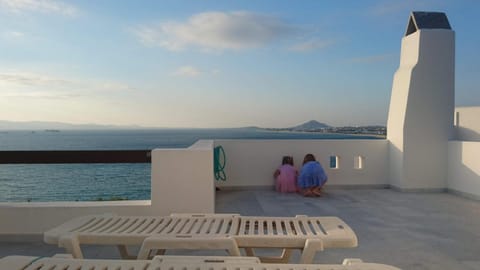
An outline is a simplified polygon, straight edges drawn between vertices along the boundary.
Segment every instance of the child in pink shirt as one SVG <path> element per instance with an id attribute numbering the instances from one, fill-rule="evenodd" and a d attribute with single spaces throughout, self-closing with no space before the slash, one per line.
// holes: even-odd
<path id="1" fill-rule="evenodd" d="M 275 171 L 274 176 L 275 179 L 276 191 L 284 193 L 293 192 L 297 192 L 297 186 L 296 181 L 298 172 L 293 165 L 293 157 L 287 156 L 282 157 L 282 165 Z"/>

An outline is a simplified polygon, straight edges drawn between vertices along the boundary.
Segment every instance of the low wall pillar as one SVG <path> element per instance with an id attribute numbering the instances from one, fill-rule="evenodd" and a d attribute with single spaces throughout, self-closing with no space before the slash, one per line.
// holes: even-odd
<path id="1" fill-rule="evenodd" d="M 151 192 L 152 212 L 156 215 L 168 215 L 172 213 L 214 213 L 215 197 L 215 192 L 213 166 L 213 141 L 209 140 L 200 140 L 190 147 L 183 149 L 154 149 L 152 152 L 152 159 Z"/>

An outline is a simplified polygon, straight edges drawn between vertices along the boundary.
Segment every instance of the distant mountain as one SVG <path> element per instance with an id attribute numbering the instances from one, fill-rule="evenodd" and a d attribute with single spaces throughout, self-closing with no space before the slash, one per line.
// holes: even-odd
<path id="1" fill-rule="evenodd" d="M 109 129 L 127 129 L 142 128 L 139 126 L 123 126 L 109 125 L 87 124 L 74 124 L 58 122 L 38 121 L 34 121 L 20 122 L 12 121 L 0 120 L 0 130 L 81 130 L 79 129 L 86 130 Z"/>
<path id="2" fill-rule="evenodd" d="M 315 120 L 311 120 L 307 122 L 290 128 L 289 129 L 296 131 L 309 131 L 322 129 L 326 128 L 330 128 L 331 126 L 328 125 L 317 121 Z"/>

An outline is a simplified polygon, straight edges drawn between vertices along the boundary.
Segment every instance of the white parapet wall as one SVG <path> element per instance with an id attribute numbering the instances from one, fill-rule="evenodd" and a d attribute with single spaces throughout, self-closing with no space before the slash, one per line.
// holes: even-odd
<path id="1" fill-rule="evenodd" d="M 388 186 L 388 142 L 384 140 L 215 140 L 215 146 L 223 146 L 226 156 L 226 164 L 225 171 L 227 178 L 225 182 L 217 180 L 217 186 L 228 188 L 239 188 L 264 187 L 273 188 L 274 184 L 273 174 L 280 164 L 284 155 L 294 156 L 295 168 L 300 170 L 305 154 L 310 153 L 314 154 L 326 170 L 329 178 L 326 187 L 341 186 Z M 330 157 L 334 157 L 338 160 L 337 168 L 330 168 Z"/>
<path id="2" fill-rule="evenodd" d="M 455 107 L 455 125 L 456 139 L 460 141 L 480 141 L 480 107 Z"/>
<path id="3" fill-rule="evenodd" d="M 448 144 L 449 155 L 448 170 L 448 190 L 477 199 L 480 199 L 480 164 L 479 160 L 480 154 L 480 142 L 452 141 Z"/>
<path id="4" fill-rule="evenodd" d="M 154 149 L 152 152 L 152 181 L 151 185 L 152 203 L 156 215 L 164 215 L 174 213 L 188 212 L 193 213 L 213 213 L 215 205 L 215 193 L 213 169 L 213 141 L 201 140 L 190 147 L 183 149 Z"/>
<path id="5" fill-rule="evenodd" d="M 200 140 L 189 148 L 177 149 L 153 149 L 152 157 L 151 200 L 139 201 L 82 202 L 44 202 L 0 203 L 0 241 L 4 239 L 14 241 L 18 239 L 28 239 L 33 236 L 37 239 L 45 231 L 75 217 L 94 214 L 111 213 L 121 215 L 168 215 L 174 212 L 197 212 L 210 213 L 214 212 L 215 197 L 214 192 L 213 167 L 213 141 Z"/>
<path id="6" fill-rule="evenodd" d="M 457 107 L 455 110 L 455 123 L 456 141 L 450 141 L 448 144 L 448 189 L 453 192 L 476 199 L 480 199 L 480 164 L 479 160 L 480 154 L 480 107 Z"/>
<path id="7" fill-rule="evenodd" d="M 152 215 L 152 210 L 150 201 L 113 201 L 111 202 L 42 202 L 0 203 L 0 239 L 15 240 L 7 237 L 10 235 L 19 236 L 23 235 L 26 237 L 34 235 L 38 236 L 47 230 L 64 222 L 75 217 L 94 214 L 112 213 L 120 215 Z"/>

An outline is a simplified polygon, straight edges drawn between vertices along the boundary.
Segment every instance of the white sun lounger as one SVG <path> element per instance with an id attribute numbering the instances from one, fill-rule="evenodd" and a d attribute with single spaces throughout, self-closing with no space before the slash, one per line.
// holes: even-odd
<path id="1" fill-rule="evenodd" d="M 178 237 L 196 235 L 218 237 L 218 239 L 234 234 L 238 231 L 238 221 L 233 218 L 239 215 L 231 214 L 225 214 L 173 216 L 118 216 L 110 214 L 103 215 L 92 215 L 75 218 L 44 233 L 44 242 L 51 244 L 55 244 L 66 249 L 68 253 L 72 254 L 75 258 L 84 258 L 80 246 L 82 244 L 109 245 L 117 245 L 121 255 L 124 259 L 136 258 L 128 254 L 126 246 L 131 245 L 142 245 L 145 239 L 155 236 L 161 235 Z"/>
<path id="2" fill-rule="evenodd" d="M 135 260 L 136 261 L 128 260 L 91 260 L 67 258 L 43 257 L 21 256 L 10 256 L 0 259 L 0 270 L 81 270 L 85 269 L 92 270 L 156 270 L 155 268 L 151 268 L 151 261 Z"/>
<path id="3" fill-rule="evenodd" d="M 251 217 L 232 214 L 174 214 L 165 217 L 100 215 L 76 218 L 49 231 L 44 234 L 45 242 L 63 247 L 76 258 L 84 258 L 79 245 L 84 244 L 117 245 L 123 258 L 131 258 L 127 252 L 126 245 L 142 245 L 138 255 L 138 259 L 147 259 L 152 250 L 158 250 L 158 254 L 162 254 L 165 249 L 220 249 L 227 250 L 231 255 L 240 256 L 239 248 L 245 248 L 247 255 L 254 256 L 253 248 L 283 248 L 284 252 L 280 258 L 262 258 L 266 262 L 287 262 L 292 248 L 303 250 L 300 263 L 311 263 L 316 252 L 328 248 L 344 248 L 357 246 L 357 237 L 351 228 L 337 217 L 310 217 L 306 216 L 288 217 Z"/>
<path id="4" fill-rule="evenodd" d="M 58 269 L 67 270 L 87 269 L 92 270 L 162 270 L 166 269 L 171 270 L 401 270 L 395 267 L 383 264 L 365 263 L 358 259 L 345 259 L 341 265 L 329 264 L 264 264 L 260 263 L 259 259 L 254 257 L 202 257 L 204 258 L 185 256 L 157 256 L 150 260 L 105 260 L 91 259 L 51 258 L 22 256 L 10 256 L 0 259 L 0 270 L 54 270 Z"/>

